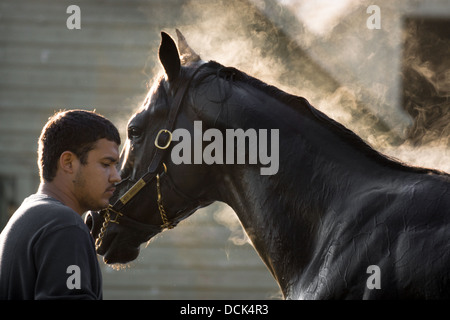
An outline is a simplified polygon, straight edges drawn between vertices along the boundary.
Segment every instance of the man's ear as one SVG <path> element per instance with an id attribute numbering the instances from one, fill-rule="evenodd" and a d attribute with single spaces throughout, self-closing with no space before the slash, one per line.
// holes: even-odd
<path id="1" fill-rule="evenodd" d="M 76 165 L 75 160 L 79 159 L 76 156 L 73 152 L 69 151 L 64 151 L 61 155 L 59 159 L 59 165 L 61 169 L 63 172 L 71 174 L 75 172 L 74 167 Z"/>
<path id="2" fill-rule="evenodd" d="M 178 50 L 174 41 L 167 33 L 161 31 L 161 35 L 162 39 L 159 49 L 159 58 L 162 65 L 165 71 L 167 78 L 169 82 L 173 81 L 179 76 L 181 68 L 181 64 Z"/>

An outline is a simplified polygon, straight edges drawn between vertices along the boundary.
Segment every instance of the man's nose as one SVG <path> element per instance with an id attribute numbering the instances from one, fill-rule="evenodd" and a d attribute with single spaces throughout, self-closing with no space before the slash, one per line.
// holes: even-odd
<path id="1" fill-rule="evenodd" d="M 112 172 L 112 176 L 110 177 L 110 181 L 114 183 L 117 183 L 121 181 L 121 177 L 117 168 L 118 167 L 114 167 Z"/>

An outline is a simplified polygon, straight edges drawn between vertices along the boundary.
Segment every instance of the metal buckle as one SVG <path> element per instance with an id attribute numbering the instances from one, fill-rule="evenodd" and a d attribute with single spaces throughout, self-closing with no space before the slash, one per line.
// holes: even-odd
<path id="1" fill-rule="evenodd" d="M 155 139 L 155 141 L 154 143 L 156 147 L 163 150 L 168 148 L 172 140 L 172 134 L 169 130 L 165 129 L 161 129 L 158 133 Z M 160 146 L 158 141 L 160 136 L 163 133 L 167 133 L 169 137 L 168 141 L 164 146 Z"/>

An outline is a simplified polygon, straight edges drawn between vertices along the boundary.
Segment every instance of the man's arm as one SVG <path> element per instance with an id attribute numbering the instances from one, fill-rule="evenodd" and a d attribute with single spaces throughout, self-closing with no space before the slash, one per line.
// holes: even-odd
<path id="1" fill-rule="evenodd" d="M 98 270 L 97 258 L 91 238 L 87 230 L 83 230 L 80 226 L 73 225 L 58 229 L 50 233 L 38 241 L 34 247 L 35 266 L 37 271 L 37 278 L 35 290 L 35 300 L 48 299 L 102 299 L 102 283 L 100 271 Z"/>

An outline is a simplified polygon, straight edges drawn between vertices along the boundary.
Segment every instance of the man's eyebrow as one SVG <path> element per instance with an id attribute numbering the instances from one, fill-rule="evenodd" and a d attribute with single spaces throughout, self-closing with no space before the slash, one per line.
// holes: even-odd
<path id="1" fill-rule="evenodd" d="M 102 160 L 108 160 L 113 163 L 117 163 L 118 161 L 118 159 L 111 156 L 105 156 L 107 157 L 103 157 Z"/>

